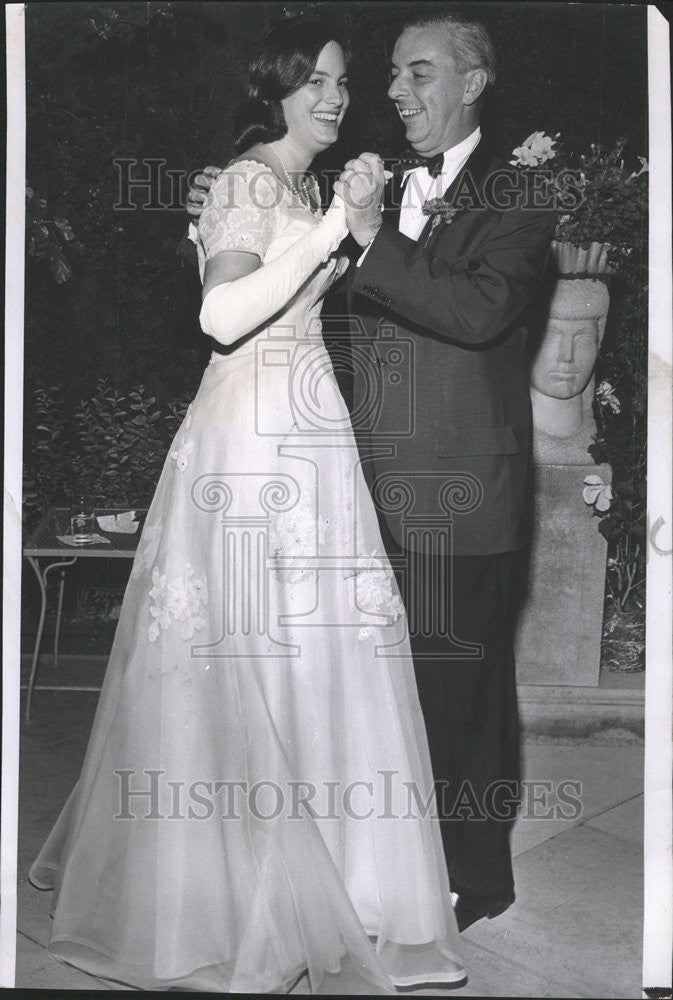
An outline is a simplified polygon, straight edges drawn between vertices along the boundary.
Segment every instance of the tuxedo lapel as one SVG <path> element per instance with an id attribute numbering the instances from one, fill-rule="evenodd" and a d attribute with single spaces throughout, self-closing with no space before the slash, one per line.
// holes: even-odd
<path id="1" fill-rule="evenodd" d="M 464 192 L 466 200 L 472 194 L 477 194 L 480 204 L 483 200 L 482 194 L 488 168 L 493 159 L 493 152 L 488 142 L 482 137 L 463 167 L 442 196 L 442 200 L 450 204 L 459 192 Z M 425 247 L 432 231 L 433 218 L 430 216 L 418 239 L 419 246 Z M 461 205 L 456 206 L 460 211 Z"/>
<path id="2" fill-rule="evenodd" d="M 459 190 L 482 192 L 488 168 L 493 158 L 493 153 L 487 141 L 481 138 L 479 142 L 461 170 L 441 198 L 450 204 Z"/>

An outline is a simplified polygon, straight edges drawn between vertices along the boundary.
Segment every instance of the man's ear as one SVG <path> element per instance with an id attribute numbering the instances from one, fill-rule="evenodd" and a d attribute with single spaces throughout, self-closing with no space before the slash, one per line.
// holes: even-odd
<path id="1" fill-rule="evenodd" d="M 465 82 L 463 102 L 466 106 L 471 106 L 475 104 L 482 95 L 488 82 L 488 75 L 486 70 L 482 68 L 478 68 L 468 71 L 465 75 Z"/>

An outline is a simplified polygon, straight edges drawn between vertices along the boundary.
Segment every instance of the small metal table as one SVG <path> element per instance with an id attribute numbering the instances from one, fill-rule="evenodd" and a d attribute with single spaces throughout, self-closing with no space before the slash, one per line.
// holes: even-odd
<path id="1" fill-rule="evenodd" d="M 51 508 L 28 539 L 23 548 L 23 553 L 35 572 L 41 592 L 41 605 L 37 632 L 27 690 L 25 709 L 25 720 L 29 721 L 33 693 L 47 607 L 47 577 L 51 570 L 60 567 L 60 575 L 54 644 L 54 667 L 58 666 L 58 649 L 66 569 L 82 558 L 108 559 L 113 558 L 133 559 L 141 533 L 141 526 L 134 533 L 104 532 L 96 523 L 95 532 L 110 541 L 76 545 L 61 543 L 57 536 L 69 534 L 71 508 Z M 105 508 L 96 510 L 97 516 L 120 513 L 129 508 Z M 147 509 L 136 509 L 136 518 L 142 523 Z M 84 690 L 70 687 L 63 690 Z M 41 567 L 39 559 L 46 560 Z"/>

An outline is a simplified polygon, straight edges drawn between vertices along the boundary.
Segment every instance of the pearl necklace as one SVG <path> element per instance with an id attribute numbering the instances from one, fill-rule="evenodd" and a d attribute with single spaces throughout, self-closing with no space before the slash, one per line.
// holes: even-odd
<path id="1" fill-rule="evenodd" d="M 315 210 L 312 204 L 310 196 L 307 189 L 306 178 L 303 178 L 302 182 L 303 198 L 301 193 L 294 183 L 288 170 L 282 158 L 275 148 L 270 146 L 279 163 L 283 173 L 285 181 L 291 193 L 297 200 L 301 206 L 312 214 L 315 214 Z"/>

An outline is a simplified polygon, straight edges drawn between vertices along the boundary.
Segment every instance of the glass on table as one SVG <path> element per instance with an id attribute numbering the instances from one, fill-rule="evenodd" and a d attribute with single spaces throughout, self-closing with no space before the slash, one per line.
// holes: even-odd
<path id="1" fill-rule="evenodd" d="M 94 533 L 95 523 L 95 513 L 93 503 L 89 501 L 84 497 L 80 497 L 77 503 L 71 510 L 70 523 L 70 533 L 73 543 L 82 544 L 87 544 L 92 542 Z"/>

